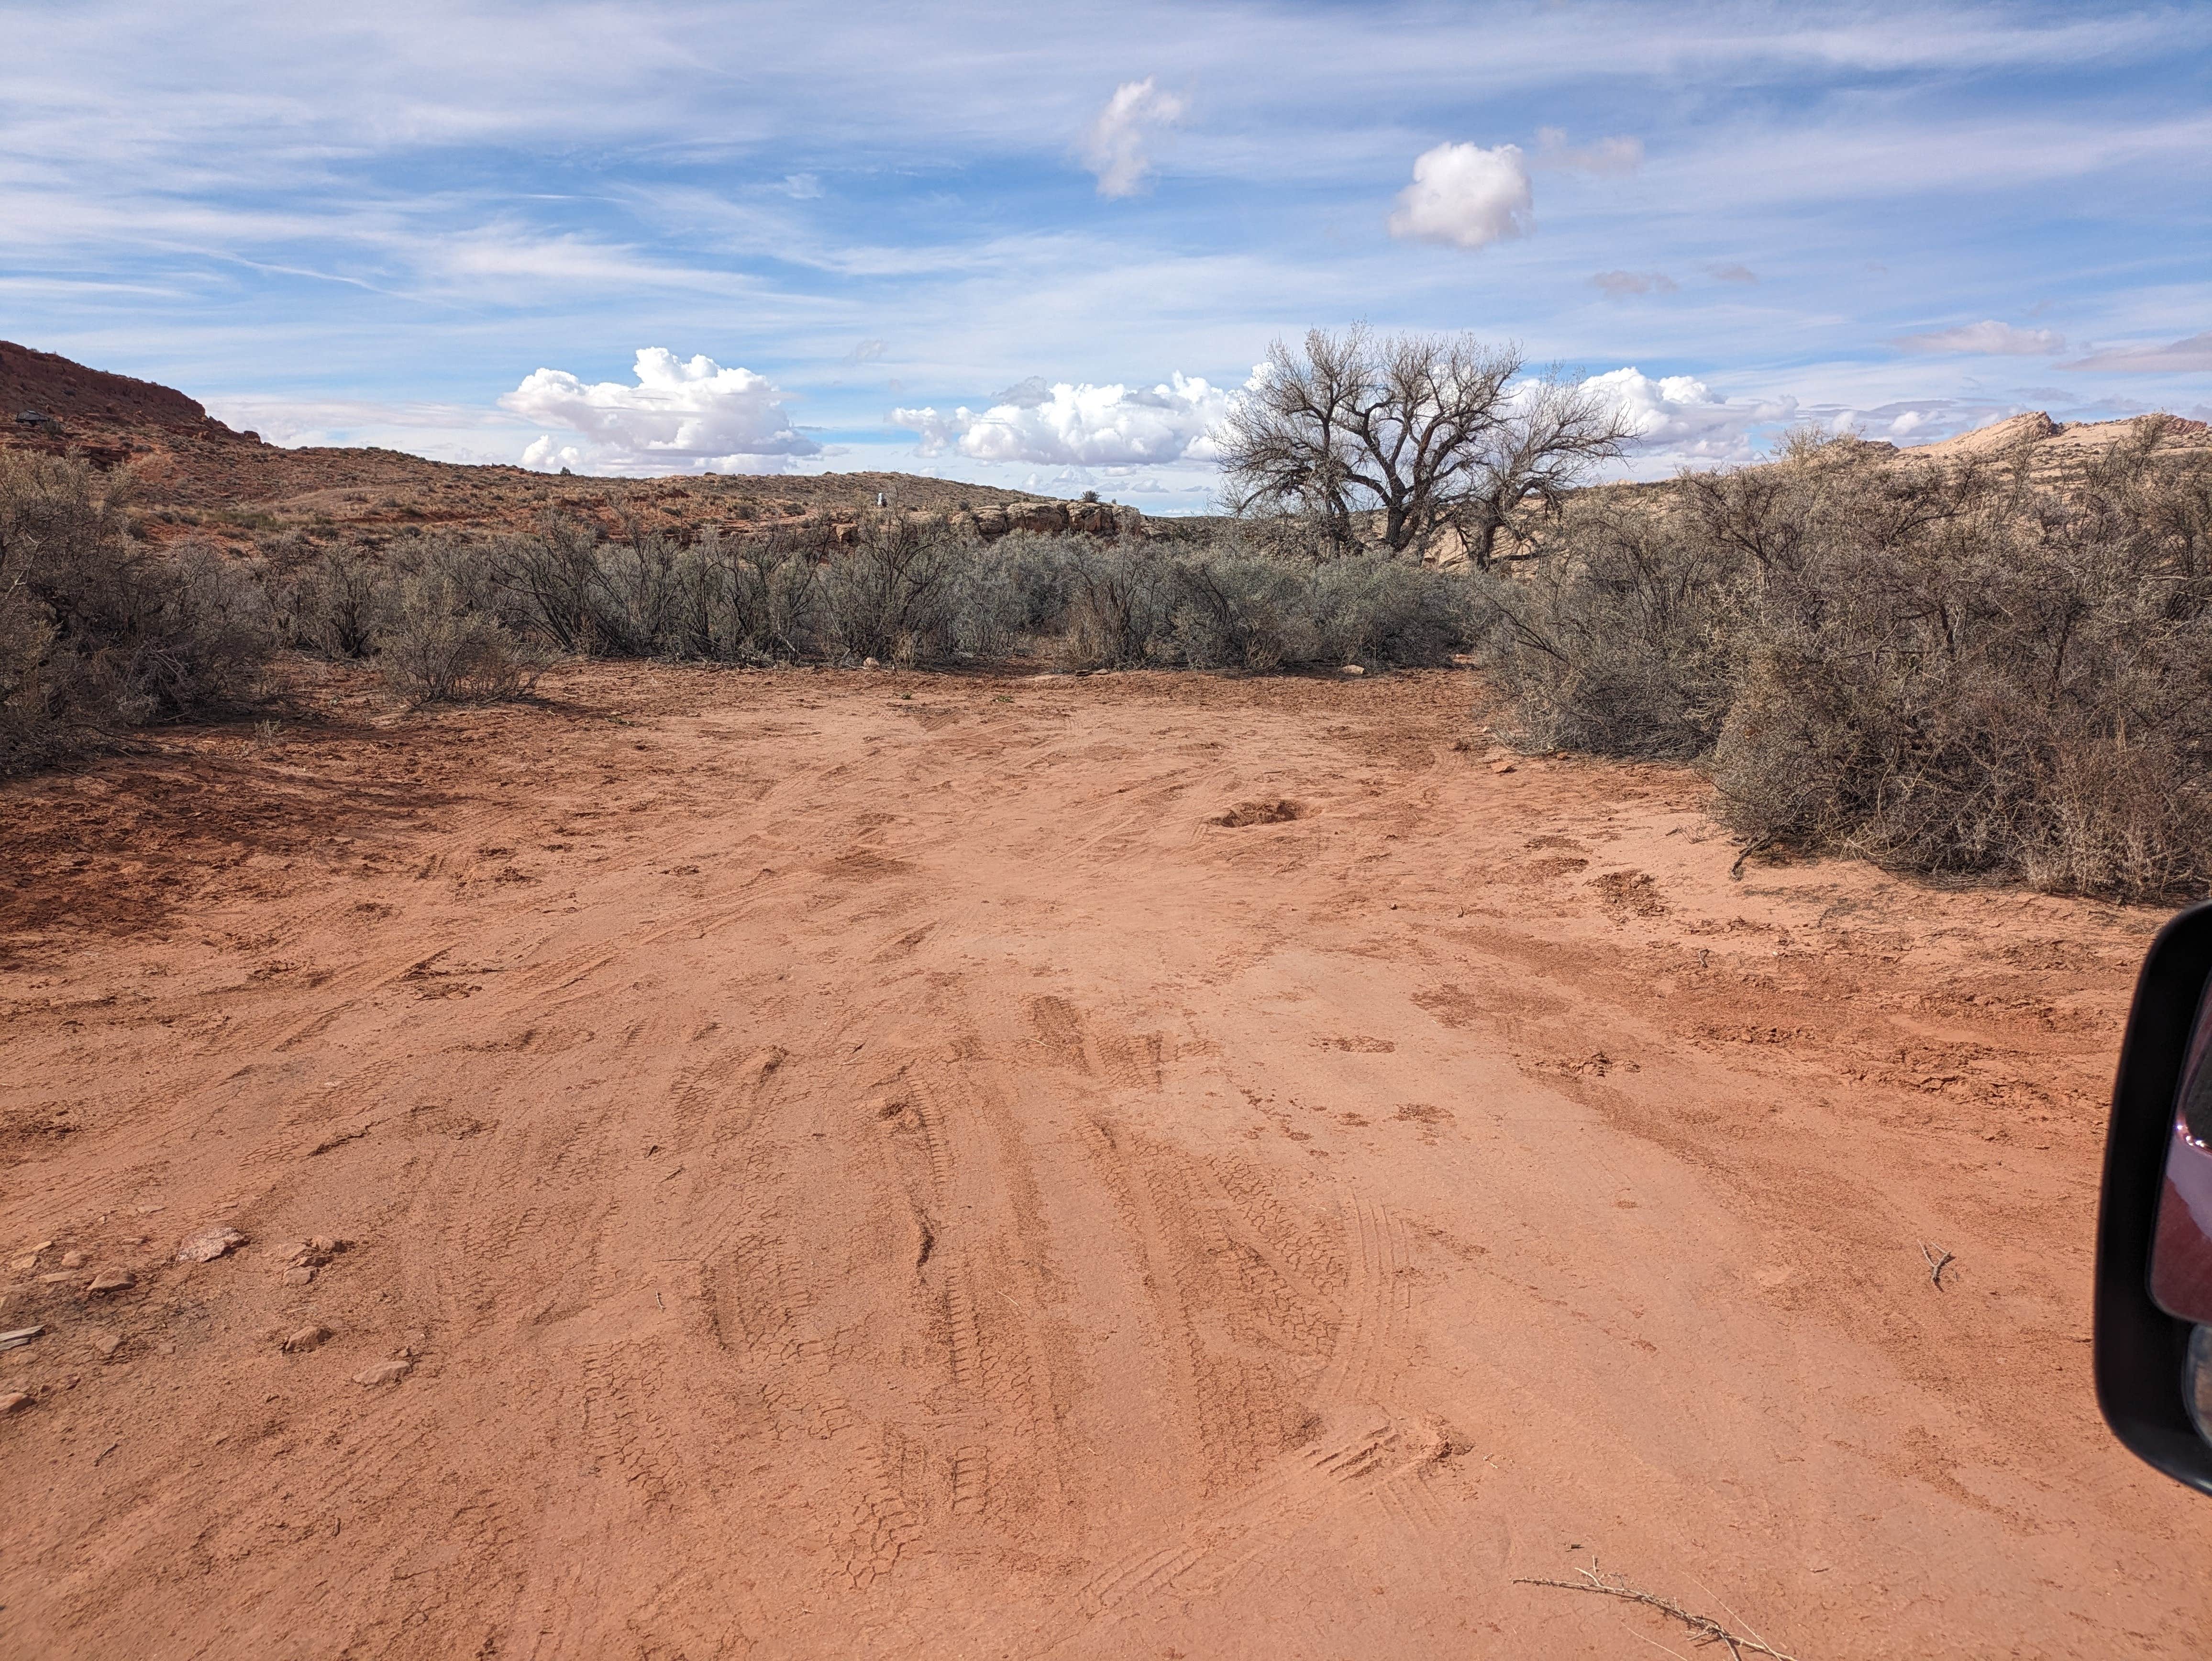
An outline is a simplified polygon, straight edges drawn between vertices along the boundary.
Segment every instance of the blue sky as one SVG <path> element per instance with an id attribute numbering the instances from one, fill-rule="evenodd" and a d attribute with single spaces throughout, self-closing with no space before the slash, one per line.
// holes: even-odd
<path id="1" fill-rule="evenodd" d="M 1159 512 L 1203 506 L 1213 489 L 1203 432 L 1274 338 L 1364 319 L 1382 328 L 1465 329 L 1600 376 L 1643 429 L 1637 472 L 1748 458 L 1789 422 L 1808 417 L 1918 441 L 2030 408 L 2077 420 L 2162 408 L 2212 417 L 2212 7 L 1661 4 L 1064 6 L 414 5 L 30 3 L 0 3 L 0 336 L 179 386 L 278 442 L 381 443 L 440 457 L 623 471 L 901 468 L 1057 491 L 1090 487 Z"/>

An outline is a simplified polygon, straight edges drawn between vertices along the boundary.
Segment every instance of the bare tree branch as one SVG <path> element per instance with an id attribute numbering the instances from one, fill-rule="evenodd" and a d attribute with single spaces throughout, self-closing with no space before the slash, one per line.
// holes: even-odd
<path id="1" fill-rule="evenodd" d="M 1610 403 L 1555 368 L 1528 380 L 1517 350 L 1486 345 L 1468 336 L 1376 336 L 1363 325 L 1338 334 L 1310 331 L 1299 353 L 1275 342 L 1262 383 L 1236 408 L 1224 433 L 1223 459 L 1234 510 L 1291 512 L 1316 520 L 1340 548 L 1353 544 L 1355 513 L 1379 513 L 1382 541 L 1395 553 L 1424 548 L 1440 530 L 1456 530 L 1478 565 L 1491 563 L 1498 531 L 1529 503 L 1548 512 L 1599 463 L 1619 455 L 1632 430 Z"/>

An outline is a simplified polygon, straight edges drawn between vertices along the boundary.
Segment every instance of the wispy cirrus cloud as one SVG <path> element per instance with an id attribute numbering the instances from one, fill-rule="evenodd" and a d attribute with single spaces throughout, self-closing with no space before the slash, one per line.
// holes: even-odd
<path id="1" fill-rule="evenodd" d="M 1537 147 L 1528 161 L 1534 170 L 1554 170 L 1601 176 L 1622 176 L 1636 173 L 1644 162 L 1644 148 L 1641 140 L 1632 137 L 1607 137 L 1585 145 L 1571 145 L 1564 129 L 1547 127 L 1538 129 Z"/>
<path id="2" fill-rule="evenodd" d="M 1093 122 L 1084 141 L 1085 165 L 1097 176 L 1097 194 L 1109 198 L 1131 197 L 1145 188 L 1152 171 L 1152 144 L 1158 136 L 1182 119 L 1188 102 L 1182 96 L 1159 89 L 1153 76 L 1120 85 Z"/>
<path id="3" fill-rule="evenodd" d="M 520 27 L 511 0 L 399 0 L 364 12 L 237 0 L 184 9 L 146 0 L 81 0 L 8 9 L 0 60 L 0 332 L 184 386 L 218 408 L 260 400 L 261 426 L 457 453 L 544 436 L 585 453 L 580 433 L 495 408 L 535 365 L 625 362 L 637 341 L 678 341 L 808 396 L 809 437 L 910 464 L 915 435 L 885 435 L 872 339 L 896 341 L 896 402 L 926 411 L 1018 409 L 1021 432 L 1045 405 L 973 395 L 1048 365 L 1048 385 L 1150 393 L 1149 364 L 1232 387 L 1273 337 L 1367 317 L 1382 328 L 1474 328 L 1545 360 L 1632 365 L 1655 386 L 1688 376 L 1728 407 L 1796 399 L 1880 431 L 1926 437 L 1984 410 L 2046 406 L 2063 418 L 2202 404 L 2212 234 L 2172 203 L 2212 194 L 2212 125 L 2197 69 L 2212 52 L 2212 10 L 2170 0 L 1861 0 L 1838 12 L 1604 0 L 1522 9 L 1509 29 L 1480 9 L 1352 9 L 1263 0 L 1216 9 L 1134 0 L 947 12 L 858 0 L 828 14 L 759 9 L 733 30 L 694 0 L 564 0 L 557 27 Z M 1072 455 L 1146 420 L 1135 403 L 1012 445 Z M 1077 464 L 978 460 L 950 429 L 933 465 L 995 483 Z M 1197 454 L 1124 465 L 1202 491 Z M 648 444 L 618 452 L 641 470 L 697 465 Z M 447 432 L 429 409 L 481 409 L 490 427 Z M 1959 336 L 1977 318 L 2027 338 Z M 1174 186 L 1146 200 L 1172 143 Z M 1670 419 L 1723 420 L 1686 397 Z"/>
<path id="4" fill-rule="evenodd" d="M 2071 371 L 2130 374 L 2180 373 L 2188 374 L 2212 371 L 2212 331 L 2165 344 L 2115 347 L 2094 351 L 2083 358 L 2056 366 Z"/>
<path id="5" fill-rule="evenodd" d="M 1656 271 L 1608 271 L 1595 274 L 1588 280 L 1609 299 L 1620 300 L 1656 294 L 1671 294 L 1678 291 L 1680 285 L 1665 273 Z"/>
<path id="6" fill-rule="evenodd" d="M 1908 334 L 1893 338 L 1891 344 L 1902 352 L 1929 355 L 2051 356 L 2065 350 L 2064 336 L 2048 329 L 2026 329 L 1991 319 L 1938 330 Z"/>

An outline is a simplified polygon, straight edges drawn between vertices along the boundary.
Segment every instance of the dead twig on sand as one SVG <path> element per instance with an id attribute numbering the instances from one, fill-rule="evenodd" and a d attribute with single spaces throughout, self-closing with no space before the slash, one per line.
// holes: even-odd
<path id="1" fill-rule="evenodd" d="M 1594 1561 L 1589 1566 L 1577 1568 L 1578 1580 L 1516 1576 L 1515 1583 L 1595 1593 L 1651 1608 L 1688 1628 L 1698 1645 L 1723 1644 L 1738 1661 L 1747 1654 L 1770 1657 L 1775 1661 L 1792 1661 L 1796 1659 L 1748 1633 L 1735 1633 L 1710 1616 L 1688 1611 L 1674 1600 L 1632 1586 L 1623 1576 L 1605 1573 Z"/>
<path id="2" fill-rule="evenodd" d="M 1931 1281 L 1940 1290 L 1943 1289 L 1942 1279 L 1943 1269 L 1954 1261 L 1954 1255 L 1949 1251 L 1923 1242 L 1921 1246 L 1922 1253 L 1930 1269 Z"/>
<path id="3" fill-rule="evenodd" d="M 319 1156 L 352 1141 L 367 1137 L 374 1125 L 362 1125 L 356 1128 L 330 1135 L 308 1150 L 309 1157 Z"/>
<path id="4" fill-rule="evenodd" d="M 1729 869 L 1730 880 L 1741 881 L 1742 867 L 1751 855 L 1771 845 L 1777 838 L 1771 832 L 1759 837 L 1747 844 L 1739 853 Z"/>

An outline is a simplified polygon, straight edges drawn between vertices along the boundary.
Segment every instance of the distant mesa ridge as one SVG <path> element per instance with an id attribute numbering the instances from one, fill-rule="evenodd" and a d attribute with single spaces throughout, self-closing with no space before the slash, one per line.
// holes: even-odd
<path id="1" fill-rule="evenodd" d="M 204 406 L 179 391 L 155 383 L 89 368 L 54 354 L 0 340 L 0 408 L 15 416 L 18 425 L 30 425 L 21 418 L 27 413 L 70 424 L 181 426 L 213 429 L 231 435 L 232 429 L 209 417 Z"/>
<path id="2" fill-rule="evenodd" d="M 866 521 L 884 516 L 949 520 L 988 539 L 1018 531 L 1112 538 L 1194 535 L 1215 520 L 1148 519 L 1132 506 L 1050 499 L 1034 492 L 910 474 L 871 472 L 744 476 L 673 474 L 656 478 L 548 475 L 510 465 L 456 465 L 374 447 L 273 447 L 208 416 L 202 404 L 168 386 L 88 368 L 58 355 L 0 340 L 0 447 L 79 454 L 102 469 L 130 465 L 145 510 L 141 532 L 161 541 L 188 534 L 244 546 L 294 532 L 350 537 L 374 547 L 395 537 L 435 530 L 478 533 L 528 527 L 550 511 L 591 522 L 609 534 L 653 528 L 683 535 L 811 524 L 834 541 L 852 541 Z M 2212 425 L 2175 416 L 2066 424 L 2033 411 L 1942 440 L 1902 448 L 1884 440 L 1851 440 L 1869 451 L 1940 463 L 2024 456 L 2033 474 L 2056 477 L 2142 433 L 2143 418 L 2160 422 L 2160 445 L 2176 450 L 2212 449 Z M 1465 553 L 1448 536 L 1425 555 L 1440 564 L 1455 564 Z"/>
<path id="3" fill-rule="evenodd" d="M 79 455 L 102 470 L 128 465 L 135 477 L 138 533 L 159 543 L 189 536 L 243 550 L 289 539 L 307 547 L 340 538 L 370 547 L 431 531 L 477 534 L 527 529 L 553 513 L 615 536 L 653 530 L 689 538 L 711 530 L 727 534 L 785 526 L 836 543 L 853 542 L 870 520 L 922 519 L 962 525 L 987 539 L 1018 531 L 1112 538 L 1160 534 L 1164 527 L 1128 505 L 1070 500 L 951 479 L 886 472 L 731 475 L 680 473 L 655 478 L 550 475 L 507 464 L 453 464 L 376 447 L 274 447 L 208 416 L 203 405 L 171 387 L 85 367 L 58 354 L 0 341 L 0 448 Z"/>
<path id="4" fill-rule="evenodd" d="M 2145 419 L 2160 423 L 2160 443 L 2166 447 L 2188 451 L 2212 447 L 2212 425 L 2183 417 L 2166 415 L 2100 422 L 2058 423 L 2044 411 L 2032 411 L 1946 439 L 1903 448 L 1899 453 L 1915 459 L 1948 462 L 1998 457 L 2025 449 L 2036 469 L 2077 464 L 2141 434 Z"/>

